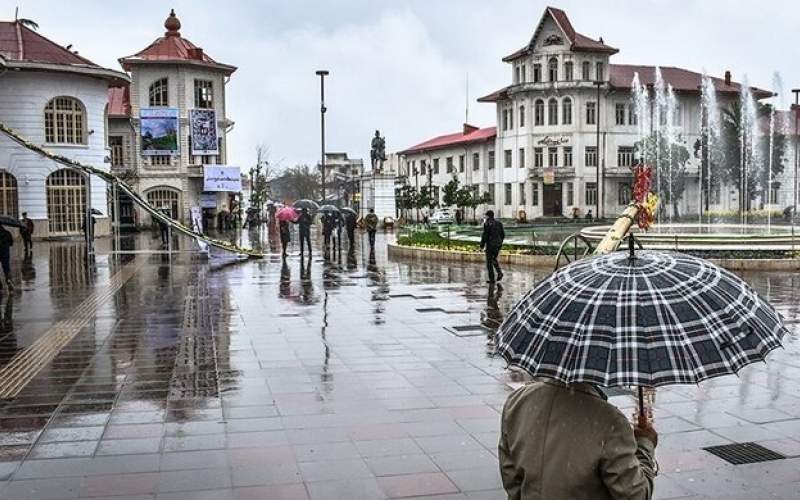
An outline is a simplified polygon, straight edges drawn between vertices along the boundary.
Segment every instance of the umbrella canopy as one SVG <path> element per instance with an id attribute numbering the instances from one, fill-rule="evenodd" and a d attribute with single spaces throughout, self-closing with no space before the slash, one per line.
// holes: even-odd
<path id="1" fill-rule="evenodd" d="M 7 216 L 0 216 L 0 225 L 4 226 L 20 228 L 24 227 L 21 221 L 15 218 Z"/>
<path id="2" fill-rule="evenodd" d="M 91 208 L 91 214 L 94 215 L 103 215 L 103 214 L 99 209 L 95 208 Z"/>
<path id="3" fill-rule="evenodd" d="M 357 213 L 353 208 L 349 207 L 345 207 L 340 209 L 340 211 L 344 214 L 349 214 L 355 216 L 357 216 Z"/>
<path id="4" fill-rule="evenodd" d="M 327 204 L 320 206 L 318 210 L 321 212 L 336 213 L 340 212 L 339 208 L 335 207 L 334 205 Z"/>
<path id="5" fill-rule="evenodd" d="M 702 259 L 676 253 L 640 251 L 633 257 L 620 252 L 580 260 L 557 271 L 525 295 L 512 309 L 498 331 L 498 351 L 508 362 L 524 369 L 532 375 L 557 379 L 566 383 L 587 382 L 605 386 L 639 386 L 652 387 L 670 384 L 694 384 L 712 377 L 735 373 L 747 364 L 763 360 L 770 351 L 780 346 L 781 338 L 787 331 L 779 314 L 740 278 Z"/>
<path id="6" fill-rule="evenodd" d="M 306 208 L 310 212 L 314 213 L 319 209 L 319 205 L 315 202 L 311 200 L 305 199 L 294 201 L 293 206 L 298 209 Z"/>
<path id="7" fill-rule="evenodd" d="M 290 207 L 284 207 L 278 210 L 276 214 L 276 218 L 280 221 L 292 221 L 296 220 L 297 216 L 297 212 L 294 208 Z"/>

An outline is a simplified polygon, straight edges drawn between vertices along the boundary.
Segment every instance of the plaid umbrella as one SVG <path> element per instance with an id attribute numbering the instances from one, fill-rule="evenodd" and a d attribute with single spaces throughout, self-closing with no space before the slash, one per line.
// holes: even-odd
<path id="1" fill-rule="evenodd" d="M 712 377 L 735 373 L 747 364 L 763 360 L 770 351 L 780 346 L 781 338 L 787 331 L 779 314 L 741 279 L 705 260 L 677 253 L 641 251 L 634 256 L 619 252 L 585 259 L 560 269 L 529 292 L 514 306 L 499 329 L 497 352 L 509 362 L 523 368 L 532 375 L 553 378 L 567 383 L 587 382 L 605 386 L 638 386 L 653 387 L 670 384 L 693 384 Z"/>

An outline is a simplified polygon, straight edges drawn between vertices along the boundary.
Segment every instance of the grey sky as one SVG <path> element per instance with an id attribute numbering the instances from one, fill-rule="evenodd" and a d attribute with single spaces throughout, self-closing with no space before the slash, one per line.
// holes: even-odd
<path id="1" fill-rule="evenodd" d="M 148 0 L 126 1 L 0 0 L 0 19 L 13 19 L 14 5 L 20 5 L 22 16 L 38 21 L 41 33 L 62 44 L 70 43 L 85 56 L 102 65 L 118 69 L 117 58 L 137 52 L 163 33 L 163 22 L 172 6 L 183 24 L 182 34 L 219 61 L 239 66 L 228 87 L 228 116 L 237 123 L 229 138 L 229 163 L 247 168 L 252 164 L 257 142 L 269 146 L 271 161 L 286 166 L 319 161 L 319 83 L 314 71 L 322 67 L 332 72 L 326 83 L 328 151 L 345 151 L 353 157 L 368 157 L 370 137 L 378 127 L 386 136 L 388 151 L 396 151 L 436 135 L 459 130 L 464 119 L 466 76 L 469 72 L 470 122 L 482 126 L 494 125 L 494 106 L 476 103 L 474 99 L 510 83 L 510 69 L 499 59 L 527 43 L 547 4 L 566 10 L 576 30 L 591 37 L 603 36 L 605 42 L 620 49 L 611 62 L 679 66 L 720 76 L 728 68 L 739 81 L 746 72 L 752 85 L 771 89 L 775 70 L 781 73 L 786 90 L 800 86 L 800 46 L 796 39 L 800 2 L 793 0 L 617 0 L 589 1 L 569 0 L 546 2 L 527 0 L 296 0 L 259 2 L 188 0 L 168 2 Z"/>

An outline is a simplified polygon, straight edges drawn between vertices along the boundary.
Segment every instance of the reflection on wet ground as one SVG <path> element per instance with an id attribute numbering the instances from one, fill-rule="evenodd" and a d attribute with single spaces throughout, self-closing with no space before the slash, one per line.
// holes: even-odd
<path id="1" fill-rule="evenodd" d="M 295 247 L 286 262 L 281 262 L 274 232 L 246 233 L 275 255 L 260 261 L 238 262 L 233 256 L 214 253 L 209 261 L 192 252 L 192 241 L 174 241 L 175 254 L 110 255 L 114 241 L 99 241 L 97 254 L 88 257 L 81 242 L 37 243 L 32 260 L 13 262 L 17 291 L 0 299 L 0 370 L 7 370 L 0 385 L 19 379 L 20 391 L 0 404 L 0 498 L 61 498 L 129 496 L 155 498 L 385 498 L 422 496 L 446 499 L 503 498 L 496 461 L 498 418 L 508 392 L 523 378 L 492 357 L 494 330 L 513 303 L 549 270 L 512 269 L 501 286 L 486 288 L 483 267 L 387 260 L 383 238 L 373 255 L 359 242 L 351 253 L 347 245 L 328 262 L 318 253 L 301 261 Z M 752 366 L 736 377 L 720 378 L 698 386 L 659 389 L 655 423 L 661 434 L 656 498 L 794 498 L 800 484 L 800 457 L 734 467 L 700 448 L 737 441 L 755 441 L 791 457 L 800 456 L 800 347 L 795 333 L 767 364 Z M 797 286 L 800 274 L 766 274 L 744 276 L 794 324 L 798 321 Z M 159 241 L 145 234 L 120 241 L 128 250 L 158 249 Z M 628 412 L 635 402 L 625 394 L 610 399 Z M 72 339 L 60 348 L 59 339 Z"/>

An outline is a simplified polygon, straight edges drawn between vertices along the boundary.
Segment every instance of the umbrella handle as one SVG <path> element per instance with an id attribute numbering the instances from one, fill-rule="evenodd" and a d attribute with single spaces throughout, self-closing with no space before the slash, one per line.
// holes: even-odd
<path id="1" fill-rule="evenodd" d="M 647 417 L 644 406 L 644 400 L 643 387 L 639 385 L 638 389 L 639 411 L 639 426 L 642 427 L 646 426 L 648 420 Z"/>

